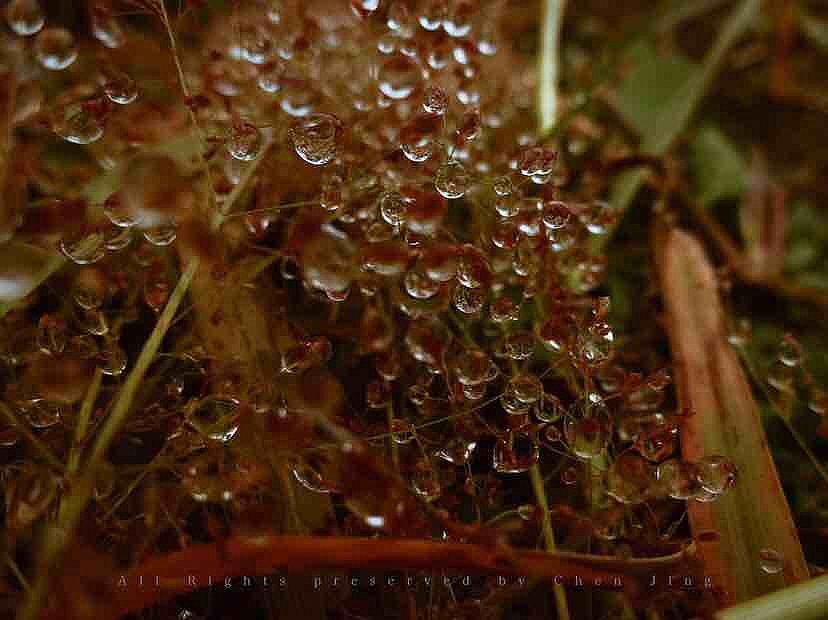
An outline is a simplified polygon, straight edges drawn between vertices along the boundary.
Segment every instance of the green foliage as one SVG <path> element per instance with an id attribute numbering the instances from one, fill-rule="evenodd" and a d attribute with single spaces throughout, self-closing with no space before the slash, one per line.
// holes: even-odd
<path id="1" fill-rule="evenodd" d="M 706 126 L 698 131 L 691 145 L 690 161 L 696 183 L 696 193 L 702 204 L 709 206 L 721 200 L 737 198 L 742 194 L 746 185 L 747 165 L 742 155 L 737 148 L 723 132 L 714 126 Z"/>

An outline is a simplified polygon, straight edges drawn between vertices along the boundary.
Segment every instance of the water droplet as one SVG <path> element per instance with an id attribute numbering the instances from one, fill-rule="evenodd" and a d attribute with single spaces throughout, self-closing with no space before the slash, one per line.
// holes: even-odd
<path id="1" fill-rule="evenodd" d="M 679 500 L 687 500 L 697 495 L 701 487 L 698 478 L 698 467 L 693 463 L 677 459 L 671 459 L 660 464 L 657 469 L 657 476 L 658 484 L 666 495 Z"/>
<path id="2" fill-rule="evenodd" d="M 110 49 L 116 49 L 124 45 L 126 41 L 126 37 L 117 19 L 100 5 L 96 5 L 92 11 L 92 34 L 101 44 Z"/>
<path id="3" fill-rule="evenodd" d="M 656 470 L 654 466 L 643 458 L 635 454 L 628 452 L 616 458 L 606 474 L 607 494 L 623 504 L 638 504 L 646 500 L 656 481 Z"/>
<path id="4" fill-rule="evenodd" d="M 485 294 L 483 290 L 479 288 L 471 288 L 461 285 L 456 285 L 453 291 L 452 302 L 455 308 L 461 313 L 467 315 L 474 315 L 480 313 L 484 306 L 485 302 Z"/>
<path id="5" fill-rule="evenodd" d="M 416 268 L 408 271 L 404 278 L 404 286 L 407 293 L 412 297 L 416 299 L 431 299 L 440 291 L 440 284 L 429 278 L 422 270 Z"/>
<path id="6" fill-rule="evenodd" d="M 263 139 L 260 131 L 256 126 L 246 121 L 240 121 L 233 124 L 227 139 L 227 147 L 228 151 L 233 158 L 243 161 L 251 161 L 257 158 L 261 150 Z"/>
<path id="7" fill-rule="evenodd" d="M 762 571 L 771 575 L 780 573 L 784 567 L 784 558 L 779 552 L 771 548 L 764 548 L 759 551 L 759 565 Z"/>
<path id="8" fill-rule="evenodd" d="M 397 54 L 384 62 L 379 70 L 379 89 L 382 94 L 394 100 L 401 100 L 410 96 L 421 81 L 421 71 L 418 65 L 412 60 L 401 54 Z"/>
<path id="9" fill-rule="evenodd" d="M 103 233 L 99 231 L 83 232 L 65 236 L 60 242 L 60 248 L 62 253 L 70 260 L 76 264 L 81 265 L 85 265 L 94 263 L 100 260 L 106 255 L 105 240 Z"/>
<path id="10" fill-rule="evenodd" d="M 462 164 L 456 161 L 450 161 L 441 165 L 438 169 L 435 176 L 435 187 L 442 196 L 448 199 L 456 199 L 464 196 L 472 180 Z"/>
<path id="11" fill-rule="evenodd" d="M 786 366 L 792 368 L 798 367 L 802 361 L 802 349 L 798 342 L 790 335 L 786 335 L 780 344 L 778 354 L 779 361 Z"/>
<path id="12" fill-rule="evenodd" d="M 721 495 L 728 491 L 736 484 L 737 474 L 737 469 L 734 463 L 730 460 L 723 456 L 715 455 L 705 457 L 697 463 L 697 479 L 705 490 L 715 495 Z"/>
<path id="13" fill-rule="evenodd" d="M 188 416 L 188 422 L 201 433 L 214 440 L 221 443 L 228 443 L 234 438 L 238 431 L 238 402 L 231 399 L 219 397 L 210 397 L 200 401 Z"/>
<path id="14" fill-rule="evenodd" d="M 45 23 L 45 16 L 39 4 L 38 0 L 12 0 L 7 6 L 5 10 L 6 19 L 9 26 L 15 33 L 21 36 L 30 36 L 40 31 L 43 27 Z"/>
<path id="15" fill-rule="evenodd" d="M 147 242 L 155 246 L 162 247 L 169 246 L 176 240 L 177 234 L 176 224 L 172 223 L 151 228 L 145 231 L 143 235 Z"/>
<path id="16" fill-rule="evenodd" d="M 102 116 L 96 113 L 95 106 L 86 101 L 75 101 L 56 108 L 53 113 L 52 124 L 53 131 L 59 136 L 68 142 L 81 145 L 90 144 L 100 139 L 104 132 L 104 122 Z"/>
<path id="17" fill-rule="evenodd" d="M 587 417 L 577 418 L 567 418 L 564 423 L 564 433 L 571 451 L 580 458 L 588 460 L 600 456 L 608 444 L 610 437 L 610 423 L 602 414 L 598 413 Z"/>
<path id="18" fill-rule="evenodd" d="M 434 85 L 430 85 L 425 90 L 423 97 L 423 102 L 422 106 L 426 113 L 443 116 L 448 108 L 448 96 L 445 91 L 441 87 Z"/>
<path id="19" fill-rule="evenodd" d="M 402 195 L 397 192 L 386 192 L 380 199 L 379 203 L 381 216 L 390 226 L 400 226 L 405 222 L 407 210 L 407 201 Z"/>
<path id="20" fill-rule="evenodd" d="M 494 449 L 493 464 L 494 470 L 499 473 L 523 473 L 539 461 L 539 447 L 528 435 L 511 434 L 508 439 L 498 439 Z"/>
<path id="21" fill-rule="evenodd" d="M 47 69 L 55 71 L 64 70 L 74 63 L 78 55 L 78 51 L 74 37 L 69 31 L 63 28 L 49 28 L 41 31 L 35 41 L 35 54 L 41 65 Z"/>
<path id="22" fill-rule="evenodd" d="M 107 347 L 100 352 L 101 366 L 101 370 L 104 374 L 117 377 L 121 375 L 125 371 L 127 364 L 127 357 L 123 349 L 115 343 L 109 343 Z"/>
<path id="23" fill-rule="evenodd" d="M 544 177 L 550 175 L 558 158 L 558 154 L 554 150 L 543 147 L 536 146 L 526 148 L 521 152 L 518 163 L 519 170 L 524 176 L 533 177 Z"/>
<path id="24" fill-rule="evenodd" d="M 103 73 L 103 88 L 104 92 L 109 99 L 115 103 L 121 105 L 128 105 L 136 100 L 138 96 L 138 91 L 136 83 L 134 79 L 126 73 L 112 69 L 109 69 Z"/>
<path id="25" fill-rule="evenodd" d="M 343 127 L 338 118 L 330 114 L 321 113 L 310 115 L 294 124 L 289 131 L 289 136 L 296 152 L 303 160 L 312 165 L 325 165 L 329 163 L 336 157 L 343 135 Z"/>
<path id="26" fill-rule="evenodd" d="M 23 416 L 30 425 L 34 428 L 41 429 L 50 428 L 59 422 L 62 414 L 61 404 L 55 402 L 49 401 L 43 398 L 36 398 L 27 402 L 22 410 Z"/>

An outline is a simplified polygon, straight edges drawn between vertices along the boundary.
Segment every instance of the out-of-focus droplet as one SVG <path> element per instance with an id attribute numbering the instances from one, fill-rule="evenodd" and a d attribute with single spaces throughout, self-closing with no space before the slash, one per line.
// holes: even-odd
<path id="1" fill-rule="evenodd" d="M 778 352 L 778 358 L 781 363 L 788 367 L 793 368 L 798 367 L 802 361 L 802 352 L 801 347 L 797 341 L 790 335 L 786 335 L 780 344 Z"/>
<path id="2" fill-rule="evenodd" d="M 463 197 L 468 189 L 472 181 L 471 177 L 465 169 L 463 165 L 456 161 L 450 161 L 441 165 L 438 169 L 435 176 L 435 187 L 442 196 L 448 199 L 455 199 Z"/>
<path id="3" fill-rule="evenodd" d="M 74 144 L 85 145 L 98 141 L 104 134 L 105 125 L 103 117 L 97 112 L 96 107 L 92 102 L 82 101 L 74 101 L 58 107 L 53 111 L 52 122 L 52 128 L 55 133 L 66 141 Z"/>
<path id="4" fill-rule="evenodd" d="M 62 253 L 70 260 L 76 264 L 81 265 L 85 265 L 92 264 L 99 261 L 106 255 L 106 251 L 104 234 L 100 231 L 95 231 L 91 232 L 81 232 L 65 236 L 60 242 L 60 248 Z"/>
<path id="5" fill-rule="evenodd" d="M 526 435 L 516 434 L 511 434 L 509 438 L 497 440 L 494 450 L 493 463 L 494 470 L 499 473 L 523 473 L 539 461 L 539 448 L 532 438 Z"/>
<path id="6" fill-rule="evenodd" d="M 378 79 L 380 92 L 391 99 L 396 100 L 401 100 L 410 96 L 421 81 L 421 71 L 416 62 L 398 53 L 385 61 L 380 67 Z"/>
<path id="7" fill-rule="evenodd" d="M 415 468 L 411 476 L 412 486 L 415 493 L 427 502 L 433 502 L 441 496 L 443 489 L 436 472 L 430 464 L 424 462 L 418 464 Z"/>
<path id="8" fill-rule="evenodd" d="M 784 558 L 779 552 L 771 548 L 762 548 L 759 553 L 759 566 L 762 571 L 771 575 L 780 573 L 784 567 Z"/>
<path id="9" fill-rule="evenodd" d="M 147 229 L 143 235 L 147 242 L 155 246 L 164 247 L 170 245 L 176 240 L 177 234 L 177 229 L 174 223 L 167 224 Z"/>
<path id="10" fill-rule="evenodd" d="M 394 443 L 402 445 L 407 444 L 414 440 L 415 436 L 413 426 L 406 420 L 395 418 L 390 427 L 391 438 Z"/>
<path id="11" fill-rule="evenodd" d="M 127 357 L 123 349 L 116 342 L 111 342 L 100 352 L 101 366 L 101 370 L 104 374 L 117 377 L 121 375 L 125 371 L 127 364 Z"/>
<path id="12" fill-rule="evenodd" d="M 135 101 L 138 96 L 138 89 L 135 80 L 127 74 L 121 71 L 113 69 L 107 69 L 102 76 L 104 94 L 113 102 L 120 105 L 127 105 Z"/>
<path id="13" fill-rule="evenodd" d="M 41 65 L 47 69 L 55 71 L 64 70 L 74 63 L 78 55 L 78 49 L 73 34 L 64 28 L 46 28 L 39 33 L 35 41 L 35 54 Z"/>
<path id="14" fill-rule="evenodd" d="M 426 113 L 443 116 L 448 108 L 448 96 L 444 90 L 440 87 L 435 85 L 430 85 L 425 90 L 423 96 L 423 102 L 422 106 Z"/>
<path id="15" fill-rule="evenodd" d="M 38 1 L 39 0 L 12 0 L 6 7 L 5 12 L 6 20 L 10 28 L 17 34 L 21 36 L 30 36 L 40 31 L 43 27 L 45 23 L 45 15 Z"/>
<path id="16" fill-rule="evenodd" d="M 251 123 L 244 121 L 240 121 L 233 124 L 227 139 L 227 149 L 231 156 L 240 161 L 251 161 L 257 158 L 261 150 L 263 140 L 261 133 L 257 127 Z"/>
<path id="17" fill-rule="evenodd" d="M 58 489 L 57 478 L 47 469 L 37 467 L 33 465 L 26 465 L 16 472 L 9 482 L 5 486 L 5 512 L 6 526 L 13 531 L 27 527 L 46 511 L 54 498 Z"/>
<path id="18" fill-rule="evenodd" d="M 126 41 L 126 37 L 117 19 L 107 11 L 103 10 L 98 7 L 94 7 L 92 11 L 92 34 L 101 44 L 110 49 L 116 49 L 122 46 Z"/>
<path id="19" fill-rule="evenodd" d="M 351 0 L 350 4 L 352 10 L 356 16 L 362 19 L 366 19 L 378 9 L 380 4 L 380 0 Z"/>
<path id="20" fill-rule="evenodd" d="M 638 504 L 646 500 L 654 487 L 656 480 L 656 470 L 654 466 L 643 458 L 635 454 L 628 452 L 621 455 L 615 459 L 606 474 L 607 494 L 623 504 Z"/>
<path id="21" fill-rule="evenodd" d="M 581 459 L 592 459 L 601 455 L 609 442 L 611 430 L 608 419 L 600 412 L 590 416 L 579 418 L 568 418 L 564 424 L 564 432 L 571 451 Z"/>
<path id="22" fill-rule="evenodd" d="M 698 478 L 698 467 L 693 463 L 677 459 L 671 459 L 660 464 L 657 469 L 657 477 L 658 483 L 663 492 L 670 497 L 680 500 L 688 500 L 696 495 L 701 488 Z"/>
<path id="23" fill-rule="evenodd" d="M 343 127 L 338 118 L 330 114 L 321 113 L 310 115 L 300 120 L 291 127 L 289 135 L 295 151 L 303 160 L 310 164 L 319 166 L 328 164 L 336 157 L 343 135 Z"/>

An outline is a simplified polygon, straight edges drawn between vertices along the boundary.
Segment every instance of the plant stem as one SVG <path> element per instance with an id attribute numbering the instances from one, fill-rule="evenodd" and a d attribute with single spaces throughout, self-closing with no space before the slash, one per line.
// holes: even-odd
<path id="1" fill-rule="evenodd" d="M 530 475 L 535 496 L 538 506 L 542 513 L 542 527 L 546 550 L 551 553 L 556 552 L 556 546 L 554 536 L 554 532 L 551 523 L 550 512 L 543 479 L 538 464 L 534 464 L 530 469 Z M 565 591 L 562 584 L 554 583 L 553 588 L 558 616 L 559 620 L 569 620 L 569 613 Z"/>
<path id="2" fill-rule="evenodd" d="M 538 77 L 539 134 L 542 135 L 551 130 L 557 121 L 558 113 L 559 50 L 561 29 L 566 0 L 544 0 L 540 44 L 540 51 Z"/>
<path id="3" fill-rule="evenodd" d="M 193 576 L 197 587 L 207 587 L 207 578 L 265 575 L 287 568 L 297 575 L 323 569 L 466 570 L 492 575 L 517 575 L 550 580 L 581 578 L 584 583 L 595 584 L 598 579 L 603 587 L 615 587 L 618 578 L 627 586 L 644 586 L 654 573 L 665 574 L 682 569 L 692 558 L 693 548 L 663 557 L 629 560 L 613 557 L 559 552 L 555 553 L 501 548 L 487 544 L 449 543 L 414 539 L 295 536 L 286 536 L 264 533 L 257 536 L 233 537 L 207 544 L 193 545 L 184 550 L 152 558 L 124 574 L 128 586 L 115 589 L 115 600 L 109 615 L 101 614 L 101 618 L 116 617 L 140 610 L 193 589 L 182 576 Z M 140 575 L 158 575 L 160 587 L 146 588 L 130 587 Z"/>
<path id="4" fill-rule="evenodd" d="M 76 471 L 80 462 L 83 441 L 86 435 L 94 405 L 98 395 L 102 381 L 102 369 L 96 368 L 93 378 L 81 407 L 76 424 L 74 442 L 70 450 L 67 465 L 67 473 L 70 475 Z"/>
<path id="5" fill-rule="evenodd" d="M 716 620 L 820 620 L 825 618 L 828 595 L 828 576 L 822 576 L 758 598 L 716 613 Z"/>
<path id="6" fill-rule="evenodd" d="M 125 382 L 111 411 L 106 418 L 84 469 L 84 473 L 74 485 L 70 494 L 61 505 L 57 525 L 47 529 L 44 543 L 40 552 L 35 582 L 18 615 L 19 620 L 36 620 L 40 615 L 51 577 L 60 555 L 66 544 L 71 539 L 93 490 L 96 473 L 116 435 L 129 413 L 133 399 L 184 297 L 200 262 L 195 258 L 190 261 L 168 301 L 150 337 L 145 344 L 134 368 Z"/>

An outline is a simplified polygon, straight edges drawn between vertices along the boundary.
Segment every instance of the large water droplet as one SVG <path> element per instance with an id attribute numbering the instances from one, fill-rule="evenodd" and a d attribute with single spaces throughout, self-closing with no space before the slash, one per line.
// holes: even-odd
<path id="1" fill-rule="evenodd" d="M 435 177 L 435 187 L 442 196 L 448 199 L 455 199 L 463 197 L 471 184 L 471 177 L 465 169 L 463 165 L 456 161 L 449 161 L 440 166 L 437 171 Z"/>
<path id="2" fill-rule="evenodd" d="M 338 118 L 330 114 L 321 113 L 310 115 L 294 124 L 289 131 L 289 136 L 296 152 L 303 160 L 312 165 L 325 165 L 332 161 L 336 156 L 343 134 L 343 127 Z"/>
<path id="3" fill-rule="evenodd" d="M 398 54 L 385 61 L 379 69 L 379 89 L 383 95 L 395 100 L 405 99 L 411 95 L 421 80 L 421 72 L 419 66 L 412 60 L 402 55 Z"/>
<path id="4" fill-rule="evenodd" d="M 48 28 L 39 33 L 35 41 L 35 54 L 41 65 L 47 69 L 55 71 L 64 70 L 74 63 L 78 55 L 78 51 L 74 37 L 69 31 L 63 28 Z"/>
<path id="5" fill-rule="evenodd" d="M 39 4 L 38 0 L 12 0 L 7 6 L 5 10 L 6 19 L 9 26 L 15 33 L 21 36 L 29 36 L 34 34 L 41 30 L 45 23 L 45 16 Z"/>

